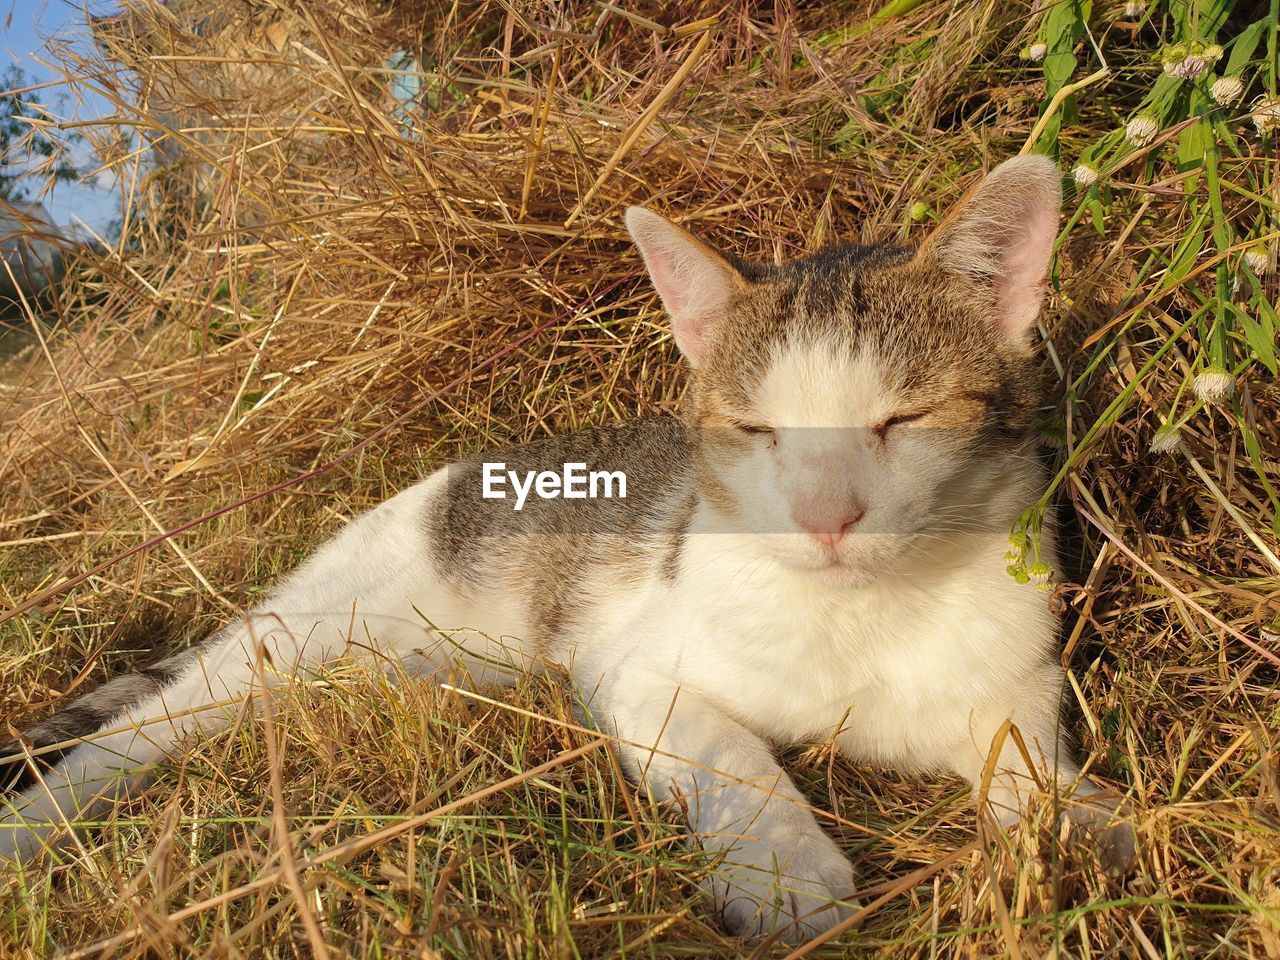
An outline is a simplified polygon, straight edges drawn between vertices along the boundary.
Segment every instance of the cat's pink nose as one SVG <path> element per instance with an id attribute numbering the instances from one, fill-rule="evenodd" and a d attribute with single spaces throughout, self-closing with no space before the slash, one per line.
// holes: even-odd
<path id="1" fill-rule="evenodd" d="M 834 551 L 847 534 L 865 515 L 865 509 L 859 506 L 838 514 L 812 514 L 796 511 L 794 517 L 799 525 L 803 528 L 821 545 Z"/>

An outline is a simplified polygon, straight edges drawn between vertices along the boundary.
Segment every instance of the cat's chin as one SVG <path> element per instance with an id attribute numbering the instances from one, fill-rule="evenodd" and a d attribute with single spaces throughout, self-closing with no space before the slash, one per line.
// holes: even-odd
<path id="1" fill-rule="evenodd" d="M 794 573 L 824 586 L 840 589 L 847 589 L 869 586 L 881 577 L 883 571 L 881 567 L 859 563 L 855 560 L 842 558 L 837 555 L 814 559 L 785 558 L 781 560 L 782 565 Z"/>
<path id="2" fill-rule="evenodd" d="M 869 586 L 879 580 L 884 570 L 878 566 L 870 566 L 837 560 L 833 564 L 817 569 L 817 575 L 822 581 L 841 588 L 856 588 Z"/>

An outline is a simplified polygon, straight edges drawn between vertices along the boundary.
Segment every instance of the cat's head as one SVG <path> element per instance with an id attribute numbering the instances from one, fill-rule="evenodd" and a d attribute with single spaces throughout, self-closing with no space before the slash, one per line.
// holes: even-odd
<path id="1" fill-rule="evenodd" d="M 706 501 L 728 530 L 757 534 L 782 563 L 840 583 L 865 583 L 960 530 L 1004 536 L 1035 481 L 1028 440 L 1037 397 L 1033 342 L 1057 227 L 1060 199 L 1059 173 L 1048 158 L 1025 156 L 1002 163 L 921 248 L 836 247 L 783 266 L 744 263 L 713 249 L 670 221 L 641 207 L 628 210 L 627 225 L 670 318 L 675 340 L 692 370 L 686 415 L 699 432 L 697 479 Z"/>

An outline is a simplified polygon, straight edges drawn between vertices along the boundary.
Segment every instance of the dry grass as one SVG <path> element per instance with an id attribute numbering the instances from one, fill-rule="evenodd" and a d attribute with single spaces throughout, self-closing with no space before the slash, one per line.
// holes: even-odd
<path id="1" fill-rule="evenodd" d="M 44 714 L 64 697 L 222 624 L 343 522 L 462 450 L 671 407 L 682 389 L 673 350 L 620 224 L 627 203 L 664 208 L 743 256 L 787 258 L 838 239 L 918 239 L 982 168 L 1024 148 L 1046 101 L 1045 73 L 1017 57 L 1053 13 L 988 0 L 930 1 L 864 30 L 868 9 L 838 3 L 799 11 L 685 2 L 620 10 L 598 3 L 433 5 L 412 0 L 257 0 L 227 4 L 176 0 L 171 12 L 143 6 L 99 62 L 62 55 L 68 73 L 118 103 L 119 115 L 82 131 L 124 175 L 132 201 L 120 243 L 85 265 L 25 349 L 0 367 L 0 701 L 12 724 Z M 1098 773 L 1132 791 L 1142 862 L 1123 887 L 1097 877 L 1035 829 L 979 850 L 961 783 L 903 778 L 833 760 L 822 745 L 793 752 L 789 767 L 835 826 L 871 893 L 859 927 L 815 956 L 1280 957 L 1280 697 L 1276 696 L 1279 571 L 1275 526 L 1280 390 L 1255 351 L 1196 320 L 1246 246 L 1278 236 L 1274 142 L 1252 134 L 1241 109 L 1223 116 L 1235 144 L 1198 183 L 1175 148 L 1182 127 L 1104 167 L 1100 188 L 1072 199 L 1046 327 L 1046 432 L 1061 444 L 1053 502 L 1069 530 L 1070 558 L 1059 590 L 1080 738 Z M 282 692 L 271 710 L 201 744 L 52 872 L 0 879 L 0 956 L 318 956 L 401 957 L 777 955 L 719 934 L 697 889 L 703 865 L 668 817 L 621 779 L 607 742 L 572 726 L 572 692 L 553 680 L 530 681 L 492 703 L 336 664 L 331 673 Z M 1098 10 L 1075 80 L 1097 68 L 1095 40 L 1113 73 L 1085 88 L 1047 128 L 1065 163 L 1124 123 L 1160 71 L 1149 57 L 1187 11 L 1171 7 L 1140 28 Z M 1197 402 L 1192 381 L 1209 361 L 1208 336 L 1228 342 L 1236 392 L 1222 402 Z M 1229 242 L 1183 256 L 1208 195 L 1218 194 Z M 150 173 L 123 124 L 159 139 L 170 169 Z M 1170 416 L 1183 420 L 1176 451 L 1150 453 L 1154 431 Z M 1275 297 L 1275 257 L 1247 309 Z M 281 868 L 292 849 L 303 897 Z M 1223 39 L 1256 14 L 1232 12 Z"/>

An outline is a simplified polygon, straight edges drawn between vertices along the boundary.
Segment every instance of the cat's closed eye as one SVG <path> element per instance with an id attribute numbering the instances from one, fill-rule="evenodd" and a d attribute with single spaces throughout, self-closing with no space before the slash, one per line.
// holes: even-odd
<path id="1" fill-rule="evenodd" d="M 887 443 L 891 431 L 896 427 L 917 421 L 929 415 L 931 411 L 925 410 L 895 415 L 884 420 L 871 429 L 882 443 Z"/>

